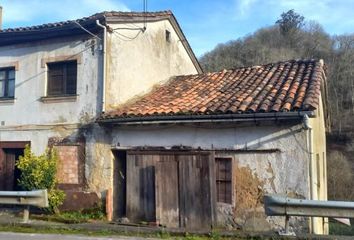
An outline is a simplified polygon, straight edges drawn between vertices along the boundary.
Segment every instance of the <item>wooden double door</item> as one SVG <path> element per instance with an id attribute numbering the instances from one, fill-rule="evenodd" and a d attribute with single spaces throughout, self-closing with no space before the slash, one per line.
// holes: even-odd
<path id="1" fill-rule="evenodd" d="M 18 180 L 20 176 L 20 170 L 16 167 L 16 163 L 21 155 L 23 155 L 26 143 L 22 142 L 0 142 L 0 191 L 15 191 L 20 190 L 20 186 L 18 184 Z"/>
<path id="2" fill-rule="evenodd" d="M 159 152 L 137 151 L 127 153 L 126 166 L 126 214 L 129 219 L 137 222 L 141 221 L 156 222 L 162 225 L 172 228 L 197 229 L 209 229 L 215 223 L 215 208 L 216 210 L 215 188 L 214 155 L 209 152 L 177 152 L 165 151 Z"/>

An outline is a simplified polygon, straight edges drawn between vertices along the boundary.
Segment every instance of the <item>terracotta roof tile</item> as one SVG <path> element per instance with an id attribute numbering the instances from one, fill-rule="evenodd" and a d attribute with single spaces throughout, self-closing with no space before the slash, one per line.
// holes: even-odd
<path id="1" fill-rule="evenodd" d="M 325 78 L 323 62 L 318 60 L 292 60 L 259 66 L 248 67 L 230 70 L 225 70 L 218 72 L 174 77 L 170 81 L 154 90 L 141 98 L 134 103 L 122 106 L 101 116 L 101 119 L 120 118 L 140 116 L 179 115 L 222 114 L 231 114 L 254 113 L 301 111 L 313 110 L 318 107 L 321 83 Z"/>

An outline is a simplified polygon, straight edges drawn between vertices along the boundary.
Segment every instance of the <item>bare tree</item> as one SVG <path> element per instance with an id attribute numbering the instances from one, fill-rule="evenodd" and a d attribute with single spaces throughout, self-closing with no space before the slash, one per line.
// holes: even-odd
<path id="1" fill-rule="evenodd" d="M 262 64 L 297 58 L 311 58 L 324 59 L 327 70 L 328 106 L 331 122 L 331 133 L 327 133 L 329 146 L 327 147 L 330 153 L 333 148 L 338 149 L 338 144 L 343 154 L 337 151 L 330 154 L 329 160 L 330 164 L 335 164 L 329 166 L 328 178 L 332 187 L 329 192 L 333 192 L 332 198 L 345 198 L 354 200 L 352 196 L 348 196 L 343 185 L 353 190 L 353 179 L 349 178 L 349 173 L 350 167 L 341 167 L 343 162 L 343 166 L 354 165 L 354 159 L 350 157 L 354 152 L 354 38 L 354 34 L 335 36 L 331 36 L 325 32 L 321 25 L 313 21 L 305 22 L 303 17 L 291 10 L 280 15 L 280 19 L 273 26 L 260 29 L 250 35 L 218 45 L 215 49 L 203 55 L 200 59 L 201 64 L 206 71 L 216 71 L 225 68 L 233 68 L 237 67 Z M 335 191 L 341 189 L 342 193 Z"/>
<path id="2" fill-rule="evenodd" d="M 348 160 L 345 155 L 338 151 L 333 151 L 327 156 L 328 162 L 328 198 L 332 200 L 341 200 L 354 201 L 354 191 L 347 191 L 354 188 L 354 180 L 353 173 L 350 162 Z"/>

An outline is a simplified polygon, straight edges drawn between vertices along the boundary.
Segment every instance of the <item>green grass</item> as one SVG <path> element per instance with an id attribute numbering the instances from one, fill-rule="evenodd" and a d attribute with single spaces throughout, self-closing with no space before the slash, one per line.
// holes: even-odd
<path id="1" fill-rule="evenodd" d="M 329 231 L 331 235 L 341 235 L 354 236 L 354 226 L 348 226 L 340 223 L 334 222 L 330 222 L 329 227 Z"/>
<path id="2" fill-rule="evenodd" d="M 17 226 L 0 226 L 0 231 L 3 232 L 7 232 L 26 233 L 35 233 L 54 234 L 81 234 L 82 232 L 81 230 L 73 229 L 57 229 L 49 228 L 37 229 L 29 227 Z M 86 234 L 90 235 L 90 233 L 88 231 Z"/>
<path id="3" fill-rule="evenodd" d="M 0 226 L 0 232 L 11 232 L 24 233 L 28 233 L 59 234 L 79 235 L 96 236 L 121 236 L 144 237 L 165 239 L 188 240 L 227 240 L 231 239 L 235 240 L 248 239 L 257 239 L 255 238 L 244 238 L 230 237 L 226 238 L 214 235 L 213 233 L 208 236 L 202 236 L 189 234 L 187 233 L 183 236 L 174 236 L 167 232 L 163 231 L 156 233 L 139 233 L 125 232 L 121 232 L 106 230 L 92 231 L 88 231 L 85 229 L 56 228 L 34 228 L 23 226 L 19 226 L 14 225 L 10 226 Z"/>
<path id="4" fill-rule="evenodd" d="M 104 212 L 103 209 L 99 208 L 94 208 L 92 209 L 88 209 L 80 211 L 72 211 L 64 212 L 52 215 L 44 214 L 38 215 L 32 214 L 31 217 L 33 219 L 47 221 L 64 223 L 71 224 L 80 223 L 84 223 L 92 221 L 97 221 L 97 220 L 101 221 L 106 220 L 106 217 Z"/>

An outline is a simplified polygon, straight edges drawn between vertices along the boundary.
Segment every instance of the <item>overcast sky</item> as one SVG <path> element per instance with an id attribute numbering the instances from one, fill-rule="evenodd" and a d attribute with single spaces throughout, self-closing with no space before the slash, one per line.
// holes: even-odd
<path id="1" fill-rule="evenodd" d="M 282 12 L 292 9 L 304 16 L 306 20 L 314 20 L 320 23 L 328 33 L 335 34 L 354 33 L 354 0 L 148 0 L 148 11 L 172 10 L 197 56 L 213 49 L 217 44 L 241 37 L 253 32 L 259 28 L 272 25 L 279 17 Z M 143 0 L 0 0 L 0 4 L 3 8 L 3 28 L 27 26 L 45 23 L 75 19 L 91 15 L 98 12 L 114 10 L 119 11 L 141 11 L 143 7 Z"/>

